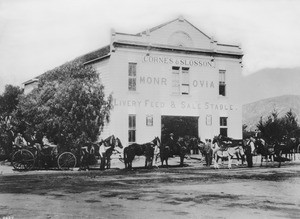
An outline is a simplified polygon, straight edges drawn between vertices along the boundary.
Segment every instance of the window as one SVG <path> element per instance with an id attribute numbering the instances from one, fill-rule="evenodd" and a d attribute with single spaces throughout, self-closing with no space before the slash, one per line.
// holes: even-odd
<path id="1" fill-rule="evenodd" d="M 190 93 L 189 80 L 189 68 L 185 67 L 172 66 L 172 94 L 180 95 L 178 94 L 186 95 Z"/>
<path id="2" fill-rule="evenodd" d="M 146 126 L 153 126 L 153 115 L 147 115 L 146 118 Z"/>
<path id="3" fill-rule="evenodd" d="M 128 90 L 131 91 L 136 91 L 136 69 L 137 63 L 129 63 L 128 68 Z"/>
<path id="4" fill-rule="evenodd" d="M 220 117 L 220 134 L 225 137 L 229 137 L 227 135 L 227 117 Z"/>
<path id="5" fill-rule="evenodd" d="M 184 68 L 182 68 L 182 72 L 181 89 L 182 87 L 181 94 L 187 95 L 188 93 L 189 95 L 189 68 L 182 67 Z"/>
<path id="6" fill-rule="evenodd" d="M 219 95 L 224 96 L 226 95 L 226 89 L 225 76 L 225 72 L 227 71 L 223 70 L 219 70 Z"/>
<path id="7" fill-rule="evenodd" d="M 212 124 L 212 115 L 206 115 L 206 124 L 207 126 L 211 126 Z"/>
<path id="8" fill-rule="evenodd" d="M 129 115 L 129 122 L 128 137 L 128 142 L 130 143 L 134 143 L 136 140 L 136 115 Z"/>
<path id="9" fill-rule="evenodd" d="M 180 78 L 179 74 L 180 72 L 179 67 L 173 66 L 172 69 L 172 94 L 179 94 L 180 92 L 180 82 L 179 84 Z"/>

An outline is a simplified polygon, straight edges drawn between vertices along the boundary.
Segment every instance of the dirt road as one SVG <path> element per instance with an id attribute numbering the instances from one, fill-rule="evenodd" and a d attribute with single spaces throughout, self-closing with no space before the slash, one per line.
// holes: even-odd
<path id="1" fill-rule="evenodd" d="M 153 169 L 149 170 L 141 169 L 130 170 L 114 169 L 103 171 L 96 170 L 87 172 L 81 172 L 77 171 L 69 172 L 54 171 L 46 172 L 37 171 L 24 173 L 10 174 L 4 174 L 0 176 L 0 218 L 299 218 L 300 212 L 300 164 L 295 164 L 285 165 L 281 168 L 272 167 L 264 168 L 255 167 L 251 169 L 247 168 L 222 169 L 217 170 L 192 166 L 181 168 L 177 167 Z"/>

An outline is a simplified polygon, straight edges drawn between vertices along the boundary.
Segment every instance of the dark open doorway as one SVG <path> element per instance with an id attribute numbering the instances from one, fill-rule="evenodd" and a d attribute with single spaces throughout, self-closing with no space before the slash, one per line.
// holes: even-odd
<path id="1" fill-rule="evenodd" d="M 162 126 L 161 132 L 161 136 L 162 142 L 165 142 L 171 132 L 175 135 L 175 138 L 189 136 L 194 137 L 198 137 L 198 118 L 200 117 L 193 117 L 173 116 L 162 116 L 161 119 L 161 128 Z"/>

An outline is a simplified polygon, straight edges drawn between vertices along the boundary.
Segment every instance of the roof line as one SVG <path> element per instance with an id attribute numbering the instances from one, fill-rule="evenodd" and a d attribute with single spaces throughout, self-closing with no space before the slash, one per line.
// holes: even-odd
<path id="1" fill-rule="evenodd" d="M 83 65 L 87 65 L 92 63 L 95 62 L 102 60 L 106 58 L 109 58 L 111 54 L 109 53 L 106 55 L 102 56 L 95 59 L 93 59 L 83 63 Z"/>
<path id="2" fill-rule="evenodd" d="M 126 42 L 115 42 L 114 45 L 126 48 L 132 48 L 134 47 L 144 49 L 149 51 L 153 50 L 154 51 L 159 51 L 163 50 L 166 51 L 183 53 L 196 54 L 206 54 L 212 56 L 217 56 L 228 57 L 239 58 L 243 57 L 243 53 L 230 52 L 224 51 L 216 51 L 211 49 L 205 50 L 198 50 L 179 48 L 175 48 L 163 46 L 164 47 L 157 45 L 152 45 L 150 49 L 149 50 L 149 45 L 145 44 L 138 44 Z"/>
<path id="3" fill-rule="evenodd" d="M 187 20 L 181 17 L 180 17 L 178 18 L 177 18 L 168 22 L 161 24 L 150 29 L 148 30 L 151 32 L 152 32 L 160 28 L 169 24 L 178 20 L 183 20 L 193 27 L 194 28 L 205 36 L 209 39 L 211 39 L 209 40 L 213 39 L 199 29 L 192 24 Z M 135 35 L 140 35 L 146 33 L 146 31 L 143 31 L 137 34 Z"/>
<path id="4" fill-rule="evenodd" d="M 178 20 L 178 18 L 173 20 L 172 20 L 168 22 L 162 23 L 164 24 L 161 24 L 150 29 L 148 30 L 151 32 L 160 28 L 177 20 Z M 136 35 L 140 35 L 144 33 L 146 33 L 146 31 L 142 31 L 142 32 L 136 34 Z"/>

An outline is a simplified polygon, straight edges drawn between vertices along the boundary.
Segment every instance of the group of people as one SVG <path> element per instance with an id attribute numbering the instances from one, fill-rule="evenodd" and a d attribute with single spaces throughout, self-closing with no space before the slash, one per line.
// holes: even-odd
<path id="1" fill-rule="evenodd" d="M 34 132 L 32 136 L 30 136 L 30 139 L 27 139 L 27 142 L 21 133 L 18 133 L 14 141 L 14 145 L 18 148 L 24 148 L 28 146 L 32 146 L 37 148 L 38 150 L 42 150 L 43 147 L 56 147 L 56 145 L 50 142 L 46 136 L 45 134 L 40 141 L 38 138 L 37 133 L 38 132 Z"/>
<path id="2" fill-rule="evenodd" d="M 215 149 L 218 148 L 218 142 L 214 140 L 213 144 L 211 139 L 206 139 L 202 149 L 205 157 L 206 166 L 210 166 L 212 163 L 213 158 L 215 155 Z M 255 138 L 251 137 L 248 139 L 246 139 L 245 151 L 246 159 L 248 167 L 253 167 L 253 156 L 255 153 Z"/>

